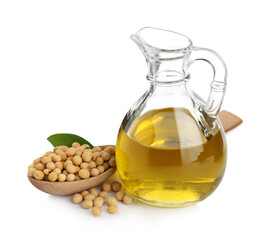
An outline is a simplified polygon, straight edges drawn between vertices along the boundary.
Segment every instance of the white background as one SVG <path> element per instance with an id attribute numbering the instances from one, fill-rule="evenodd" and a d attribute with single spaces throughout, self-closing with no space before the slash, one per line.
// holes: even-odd
<path id="1" fill-rule="evenodd" d="M 178 1 L 158 1 L 146 0 L 136 1 L 112 0 L 102 1 L 20 0 L 0 0 L 0 125 L 1 167 L 0 182 L 1 186 L 0 209 L 1 226 L 0 239 L 15 239 L 15 237 L 28 239 L 156 239 L 280 239 L 279 226 L 280 203 L 279 190 L 280 177 L 279 136 L 279 69 L 280 43 L 279 26 L 280 18 L 278 1 L 216 1 Z M 152 26 L 173 30 L 189 36 L 196 46 L 206 47 L 216 50 L 224 59 L 228 68 L 228 87 L 222 108 L 231 111 L 245 120 L 239 128 L 227 134 L 228 150 L 228 162 L 225 176 L 220 186 L 209 198 L 195 206 L 175 209 L 166 209 L 147 206 L 137 202 L 130 206 L 119 205 L 120 209 L 116 215 L 107 215 L 106 210 L 99 219 L 91 216 L 90 212 L 72 204 L 69 197 L 57 197 L 40 192 L 29 183 L 26 176 L 27 167 L 33 160 L 52 147 L 45 139 L 52 134 L 62 132 L 74 133 L 82 136 L 94 144 L 114 144 L 121 121 L 128 109 L 148 87 L 145 77 L 147 71 L 144 58 L 129 36 L 144 26 Z M 203 80 L 197 91 L 206 98 L 211 80 L 211 68 L 205 64 L 197 64 L 193 69 L 193 83 Z"/>

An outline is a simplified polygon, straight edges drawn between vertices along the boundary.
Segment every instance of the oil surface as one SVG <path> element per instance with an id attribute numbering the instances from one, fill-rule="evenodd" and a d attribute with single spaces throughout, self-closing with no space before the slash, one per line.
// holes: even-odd
<path id="1" fill-rule="evenodd" d="M 133 123 L 126 133 L 122 126 L 119 132 L 116 150 L 116 158 L 119 175 L 128 191 L 140 200 L 153 205 L 164 206 L 181 206 L 195 203 L 204 199 L 214 191 L 222 179 L 226 163 L 226 148 L 223 134 L 219 131 L 208 141 L 200 131 L 194 119 L 188 110 L 181 108 L 165 108 L 167 109 L 153 110 L 148 112 L 143 115 Z"/>

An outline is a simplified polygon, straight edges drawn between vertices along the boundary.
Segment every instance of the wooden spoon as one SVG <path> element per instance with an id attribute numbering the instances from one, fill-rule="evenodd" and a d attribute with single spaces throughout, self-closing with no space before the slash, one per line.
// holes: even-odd
<path id="1" fill-rule="evenodd" d="M 97 186 L 107 180 L 116 170 L 115 166 L 114 168 L 109 169 L 103 173 L 95 177 L 92 177 L 88 179 L 75 181 L 71 182 L 58 182 L 40 181 L 30 177 L 28 177 L 29 181 L 38 189 L 44 192 L 57 195 L 68 195 L 83 191 L 84 190 Z M 227 132 L 238 126 L 242 123 L 241 119 L 235 115 L 227 111 L 224 110 L 219 113 L 219 118 L 224 128 L 225 132 Z M 101 148 L 104 149 L 107 145 L 102 145 Z"/>
<path id="2" fill-rule="evenodd" d="M 105 181 L 116 171 L 116 167 L 112 167 L 114 168 L 110 168 L 103 173 L 95 177 L 91 177 L 87 179 L 74 181 L 72 182 L 53 182 L 36 180 L 35 178 L 29 177 L 28 178 L 32 185 L 38 189 L 42 191 L 50 194 L 59 195 L 69 195 L 97 186 Z M 108 146 L 113 146 L 111 145 L 101 145 L 103 146 L 98 146 L 103 149 Z"/>

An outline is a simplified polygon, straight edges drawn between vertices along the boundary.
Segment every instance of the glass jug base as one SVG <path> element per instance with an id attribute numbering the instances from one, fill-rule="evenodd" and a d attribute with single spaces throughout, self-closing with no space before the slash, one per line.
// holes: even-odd
<path id="1" fill-rule="evenodd" d="M 143 183 L 138 186 L 134 184 L 138 182 L 133 180 L 134 185 L 128 183 L 123 181 L 123 185 L 130 194 L 139 201 L 149 205 L 160 207 L 177 207 L 190 206 L 200 202 L 205 199 L 214 192 L 217 187 L 223 178 L 221 177 L 211 182 L 202 182 L 198 183 L 190 182 L 177 183 L 171 182 L 149 182 Z"/>
<path id="2" fill-rule="evenodd" d="M 168 208 L 185 207 L 191 206 L 195 205 L 201 201 L 203 200 L 194 201 L 194 202 L 177 203 L 165 203 L 161 202 L 149 201 L 145 199 L 137 197 L 138 196 L 133 195 L 135 199 L 136 199 L 141 202 L 152 206 L 159 207 Z"/>

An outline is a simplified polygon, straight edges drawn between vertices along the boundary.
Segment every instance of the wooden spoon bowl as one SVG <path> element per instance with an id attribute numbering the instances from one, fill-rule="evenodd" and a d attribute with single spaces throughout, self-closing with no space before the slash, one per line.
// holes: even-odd
<path id="1" fill-rule="evenodd" d="M 74 181 L 70 182 L 53 182 L 36 180 L 35 178 L 29 177 L 28 178 L 32 185 L 38 189 L 42 191 L 50 194 L 59 195 L 69 195 L 80 192 L 82 191 L 99 185 L 105 181 L 112 175 L 113 175 L 116 170 L 116 167 L 111 167 L 103 173 L 95 177 L 91 177 L 87 179 Z M 98 146 L 103 149 L 108 146 L 114 146 L 112 145 L 101 145 L 103 146 Z"/>

